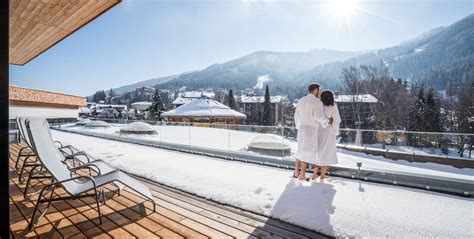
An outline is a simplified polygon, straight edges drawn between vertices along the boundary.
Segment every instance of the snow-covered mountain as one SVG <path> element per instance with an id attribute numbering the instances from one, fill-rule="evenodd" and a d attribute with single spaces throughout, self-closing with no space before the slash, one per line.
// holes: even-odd
<path id="1" fill-rule="evenodd" d="M 415 38 L 392 47 L 376 50 L 356 56 L 345 61 L 333 63 L 317 66 L 310 70 L 294 78 L 303 82 L 307 82 L 313 79 L 331 84 L 340 82 L 341 70 L 345 68 L 362 64 L 377 65 L 383 65 L 387 66 L 394 77 L 405 78 L 414 82 L 422 83 L 440 89 L 444 89 L 448 81 L 455 86 L 459 86 L 474 81 L 474 13 L 447 27 L 440 27 L 427 32 Z"/>
<path id="2" fill-rule="evenodd" d="M 324 49 L 317 49 L 304 52 L 283 52 L 261 51 L 257 52 L 220 64 L 215 64 L 210 66 L 203 70 L 182 75 L 166 83 L 160 84 L 159 88 L 165 88 L 186 86 L 191 89 L 210 88 L 219 88 L 217 87 L 240 89 L 251 87 L 257 84 L 259 77 L 266 76 L 275 84 L 281 83 L 293 78 L 317 65 L 338 61 L 343 61 L 361 53 L 340 51 Z"/>
<path id="3" fill-rule="evenodd" d="M 119 87 L 114 89 L 115 93 L 120 94 L 122 94 L 126 92 L 134 91 L 136 88 L 141 87 L 148 86 L 152 86 L 164 83 L 169 81 L 179 76 L 180 75 L 170 75 L 172 76 L 167 76 L 163 77 L 155 78 L 139 82 L 132 84 Z"/>
<path id="4" fill-rule="evenodd" d="M 311 81 L 322 83 L 326 87 L 334 88 L 340 86 L 342 69 L 362 64 L 375 65 L 383 65 L 389 68 L 394 77 L 405 78 L 413 82 L 423 83 L 444 90 L 448 81 L 454 86 L 460 86 L 468 82 L 474 81 L 474 13 L 449 26 L 435 28 L 413 39 L 405 41 L 396 46 L 365 52 L 352 52 L 322 49 L 317 49 L 304 52 L 285 52 L 259 51 L 224 63 L 212 65 L 202 70 L 153 79 L 117 88 L 115 92 L 120 93 L 133 90 L 140 86 L 156 86 L 160 88 L 178 88 L 186 85 L 190 90 L 212 88 L 242 89 L 255 86 L 262 77 L 272 82 L 272 88 L 288 89 L 304 85 Z"/>

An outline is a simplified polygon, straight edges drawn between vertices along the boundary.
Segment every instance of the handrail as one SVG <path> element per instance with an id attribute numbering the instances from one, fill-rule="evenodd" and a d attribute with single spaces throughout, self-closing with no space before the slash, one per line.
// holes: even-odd
<path id="1" fill-rule="evenodd" d="M 423 134 L 438 135 L 463 136 L 469 136 L 474 137 L 474 133 L 465 133 L 443 132 L 430 132 L 418 131 L 396 130 L 388 130 L 366 129 L 342 128 L 340 128 L 340 131 L 367 132 L 372 132 L 395 133 Z M 205 123 L 210 126 L 217 126 L 233 128 L 242 127 L 272 128 L 282 130 L 280 129 L 285 129 L 296 130 L 296 128 L 291 126 L 279 126 L 257 125 L 250 125 L 234 124 L 212 123 Z M 166 122 L 165 124 L 169 126 L 181 126 L 185 125 L 186 126 L 201 127 L 203 123 L 181 122 Z M 128 119 L 127 122 L 145 122 L 160 125 L 162 124 L 162 121 L 145 120 L 132 120 Z M 126 120 L 120 119 L 97 118 L 93 118 L 92 120 L 97 119 L 97 120 L 112 121 L 118 123 L 125 121 Z M 199 125 L 193 125 L 197 123 Z"/>

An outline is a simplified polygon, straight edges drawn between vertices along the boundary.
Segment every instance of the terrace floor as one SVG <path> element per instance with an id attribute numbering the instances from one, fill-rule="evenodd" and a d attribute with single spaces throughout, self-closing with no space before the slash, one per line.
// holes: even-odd
<path id="1" fill-rule="evenodd" d="M 36 197 L 31 200 L 23 198 L 22 193 L 25 184 L 19 183 L 18 172 L 15 168 L 15 162 L 19 149 L 24 145 L 10 144 L 10 166 L 9 171 L 10 185 L 10 230 L 12 238 L 28 238 L 32 237 L 51 238 L 71 237 L 78 238 L 129 238 L 133 237 L 146 238 L 325 238 L 325 236 L 306 229 L 236 208 L 220 204 L 207 200 L 146 180 L 137 178 L 150 187 L 157 203 L 156 212 L 152 211 L 152 205 L 129 191 L 124 190 L 119 197 L 116 193 L 114 186 L 106 187 L 107 200 L 105 205 L 101 203 L 100 208 L 103 214 L 103 223 L 100 225 L 94 199 L 88 198 L 65 201 L 59 201 L 52 204 L 47 213 L 37 224 L 36 228 L 32 232 L 27 231 L 27 226 L 32 214 Z M 38 190 L 50 180 L 45 179 L 32 182 L 32 189 Z M 66 194 L 63 189 L 55 190 L 55 194 L 60 195 Z"/>

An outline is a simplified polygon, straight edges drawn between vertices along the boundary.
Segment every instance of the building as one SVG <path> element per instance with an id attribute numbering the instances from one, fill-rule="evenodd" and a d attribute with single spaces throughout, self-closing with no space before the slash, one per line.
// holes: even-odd
<path id="1" fill-rule="evenodd" d="M 84 97 L 38 90 L 14 86 L 9 86 L 9 118 L 13 119 L 17 117 L 26 117 L 33 116 L 44 117 L 52 119 L 54 118 L 69 121 L 75 121 L 79 115 L 80 107 L 86 105 L 86 98 Z"/>
<path id="2" fill-rule="evenodd" d="M 143 101 L 141 102 L 135 102 L 131 104 L 131 108 L 137 111 L 144 111 L 148 109 L 153 103 L 148 101 Z"/>
<path id="3" fill-rule="evenodd" d="M 90 115 L 94 117 L 101 118 L 121 118 L 123 112 L 127 112 L 128 108 L 127 105 L 106 104 L 100 103 L 87 103 L 87 104 L 91 111 Z"/>
<path id="4" fill-rule="evenodd" d="M 255 125 L 259 124 L 263 110 L 264 96 L 244 95 L 239 96 L 241 97 L 236 97 L 236 100 L 239 105 L 241 112 L 248 116 L 245 123 L 251 125 Z M 275 126 L 282 122 L 283 118 L 283 108 L 284 106 L 283 101 L 287 98 L 283 96 L 271 96 L 270 98 L 272 114 L 272 119 Z"/>
<path id="5" fill-rule="evenodd" d="M 174 107 L 176 108 L 194 100 L 197 99 L 201 98 L 203 96 L 210 99 L 214 99 L 215 97 L 215 93 L 211 91 L 188 91 L 179 93 L 176 99 L 173 102 Z"/>
<path id="6" fill-rule="evenodd" d="M 202 98 L 195 99 L 187 103 L 167 112 L 162 113 L 161 116 L 164 120 L 172 122 L 181 122 L 204 123 L 238 124 L 242 122 L 246 119 L 246 115 L 231 109 L 227 106 L 222 104 L 215 100 L 204 97 L 200 97 Z"/>
<path id="7" fill-rule="evenodd" d="M 377 98 L 372 95 L 368 94 L 355 95 L 343 94 L 339 94 L 335 93 L 335 102 L 337 103 L 339 111 L 341 118 L 341 128 L 356 128 L 358 124 L 358 126 L 366 128 L 370 125 L 371 119 L 373 118 L 373 114 L 371 108 L 379 102 Z"/>
<path id="8" fill-rule="evenodd" d="M 222 88 L 218 88 L 215 93 L 215 100 L 216 100 L 221 103 L 224 103 L 226 92 L 227 91 Z"/>

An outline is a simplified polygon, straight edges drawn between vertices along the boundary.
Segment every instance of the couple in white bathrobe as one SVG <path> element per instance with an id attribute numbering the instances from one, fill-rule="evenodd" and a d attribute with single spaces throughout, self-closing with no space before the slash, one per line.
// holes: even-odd
<path id="1" fill-rule="evenodd" d="M 323 91 L 320 99 L 320 86 L 317 84 L 311 84 L 308 88 L 309 94 L 300 99 L 296 107 L 294 118 L 296 127 L 298 129 L 297 142 L 298 147 L 295 156 L 296 159 L 293 177 L 308 181 L 317 179 L 319 169 L 321 172 L 321 179 L 324 179 L 328 166 L 333 165 L 337 163 L 336 142 L 336 136 L 338 133 L 341 120 L 337 106 L 334 101 L 334 94 L 330 91 Z M 314 165 L 312 177 L 307 179 L 305 173 L 309 163 Z"/>

